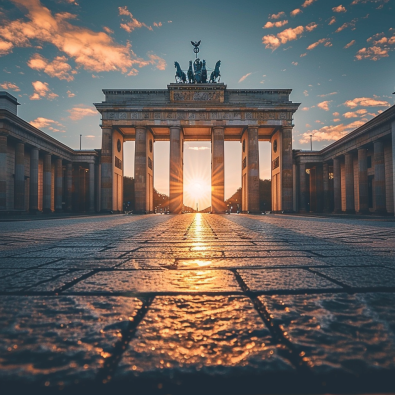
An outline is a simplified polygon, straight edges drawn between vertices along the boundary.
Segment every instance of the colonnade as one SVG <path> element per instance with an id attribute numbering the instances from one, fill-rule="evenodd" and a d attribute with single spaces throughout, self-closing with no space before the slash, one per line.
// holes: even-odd
<path id="1" fill-rule="evenodd" d="M 73 162 L 65 160 L 58 156 L 16 139 L 10 139 L 7 133 L 1 132 L 0 137 L 0 210 L 9 211 L 28 211 L 32 213 L 40 211 L 47 213 L 73 210 L 73 196 L 80 186 L 73 185 Z M 88 191 L 89 195 L 88 206 L 88 211 L 95 212 L 95 167 L 93 163 L 86 169 L 80 169 L 88 174 L 89 182 Z M 74 178 L 78 182 L 80 175 L 74 174 Z"/>

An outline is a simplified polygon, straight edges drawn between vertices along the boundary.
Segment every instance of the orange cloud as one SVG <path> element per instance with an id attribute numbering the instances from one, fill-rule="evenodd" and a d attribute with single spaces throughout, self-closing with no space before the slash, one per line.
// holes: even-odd
<path id="1" fill-rule="evenodd" d="M 66 92 L 69 98 L 75 97 L 75 94 L 73 93 L 69 90 Z"/>
<path id="2" fill-rule="evenodd" d="M 331 44 L 330 43 L 329 39 L 325 38 L 323 38 L 321 39 L 316 42 L 312 44 L 307 47 L 307 50 L 311 50 L 315 48 L 319 45 L 325 43 L 326 46 L 326 42 L 327 43 Z"/>
<path id="3" fill-rule="evenodd" d="M 288 20 L 282 20 L 284 21 L 271 22 L 270 21 L 266 23 L 263 27 L 264 28 L 281 27 L 287 24 L 288 22 Z"/>
<path id="4" fill-rule="evenodd" d="M 367 110 L 365 109 L 361 109 L 354 112 L 347 112 L 342 115 L 346 118 L 357 118 L 358 116 L 362 116 L 366 114 L 367 112 Z"/>
<path id="5" fill-rule="evenodd" d="M 0 39 L 0 55 L 4 55 L 9 53 L 11 52 L 14 45 L 10 42 L 8 41 L 4 41 Z"/>
<path id="6" fill-rule="evenodd" d="M 238 82 L 240 83 L 242 82 L 252 74 L 251 72 L 249 73 L 248 73 L 240 78 Z"/>
<path id="7" fill-rule="evenodd" d="M 67 13 L 52 14 L 50 10 L 42 5 L 39 0 L 13 0 L 14 3 L 27 9 L 27 21 L 20 19 L 4 23 L 0 28 L 0 39 L 6 42 L 5 46 L 0 44 L 0 50 L 11 52 L 12 46 L 21 47 L 29 47 L 33 45 L 32 41 L 36 40 L 42 43 L 50 43 L 69 58 L 74 60 L 77 66 L 93 72 L 116 71 L 127 73 L 134 67 L 143 67 L 152 63 L 152 59 L 147 61 L 139 57 L 132 51 L 130 42 L 125 45 L 117 44 L 106 32 L 95 32 L 89 29 L 71 24 L 67 19 L 74 19 L 74 15 Z M 159 67 L 163 67 L 164 60 L 162 58 Z"/>
<path id="8" fill-rule="evenodd" d="M 42 98 L 46 98 L 49 100 L 53 100 L 54 98 L 58 97 L 58 95 L 54 93 L 49 89 L 48 84 L 49 83 L 44 83 L 40 81 L 33 81 L 32 84 L 34 89 L 34 93 L 30 96 L 30 100 L 41 100 Z"/>
<path id="9" fill-rule="evenodd" d="M 290 41 L 298 39 L 303 33 L 305 29 L 303 26 L 299 26 L 293 29 L 291 28 L 286 29 L 275 36 L 271 35 L 264 36 L 262 39 L 263 44 L 265 44 L 265 48 L 270 48 L 274 51 L 276 49 L 282 44 L 284 44 Z"/>
<path id="10" fill-rule="evenodd" d="M 269 16 L 269 19 L 278 19 L 283 16 L 285 16 L 285 12 L 281 11 L 283 12 L 276 13 L 278 14 L 273 14 Z"/>
<path id="11" fill-rule="evenodd" d="M 332 11 L 338 13 L 347 12 L 346 8 L 344 6 L 340 5 L 336 7 L 334 7 L 333 6 Z"/>
<path id="12" fill-rule="evenodd" d="M 302 134 L 302 138 L 298 141 L 301 143 L 310 143 L 310 136 L 312 133 L 314 141 L 334 141 L 338 140 L 346 135 L 355 129 L 363 125 L 366 122 L 360 121 L 355 121 L 347 125 L 342 124 L 329 126 L 325 126 L 317 130 L 312 130 Z"/>
<path id="13" fill-rule="evenodd" d="M 303 8 L 305 8 L 309 6 L 314 2 L 318 0 L 305 0 L 305 1 L 302 5 Z"/>
<path id="14" fill-rule="evenodd" d="M 74 121 L 79 120 L 87 116 L 93 116 L 98 114 L 98 112 L 94 109 L 90 107 L 84 105 L 80 105 L 67 110 L 70 113 L 69 118 Z"/>
<path id="15" fill-rule="evenodd" d="M 332 93 L 318 95 L 318 97 L 324 97 L 331 96 L 337 94 L 337 92 L 330 92 Z"/>
<path id="16" fill-rule="evenodd" d="M 16 84 L 9 82 L 5 82 L 1 84 L 0 83 L 0 87 L 6 90 L 20 91 L 20 89 Z"/>
<path id="17" fill-rule="evenodd" d="M 65 132 L 65 130 L 58 129 L 60 126 L 60 128 L 64 128 L 64 125 L 54 120 L 42 117 L 39 117 L 29 123 L 37 129 L 47 128 L 52 131 L 55 132 Z M 55 128 L 53 125 L 57 126 L 58 128 Z"/>
<path id="18" fill-rule="evenodd" d="M 138 28 L 145 27 L 150 30 L 153 30 L 151 26 L 147 26 L 145 23 L 139 22 L 136 18 L 135 19 L 130 11 L 128 11 L 127 6 L 123 6 L 125 7 L 118 7 L 119 13 L 119 15 L 127 16 L 131 19 L 125 23 L 121 23 L 121 28 L 130 33 L 134 30 Z"/>
<path id="19" fill-rule="evenodd" d="M 385 37 L 383 33 L 378 33 L 373 36 L 368 38 L 366 42 L 372 42 L 373 45 L 370 47 L 365 47 L 359 50 L 355 56 L 356 60 L 368 59 L 376 61 L 384 57 L 389 57 L 389 52 L 394 50 L 395 40 L 395 34 L 392 35 L 392 37 Z"/>
<path id="20" fill-rule="evenodd" d="M 326 111 L 329 111 L 329 104 L 332 102 L 330 101 L 324 101 L 319 103 L 318 102 L 317 107 L 322 109 Z"/>
<path id="21" fill-rule="evenodd" d="M 43 71 L 47 74 L 52 77 L 56 77 L 62 80 L 72 81 L 75 78 L 71 75 L 72 67 L 66 62 L 67 58 L 64 56 L 57 56 L 51 63 L 46 59 L 37 53 L 27 62 L 29 67 L 35 70 Z"/>
<path id="22" fill-rule="evenodd" d="M 347 100 L 344 104 L 346 106 L 350 108 L 356 108 L 357 106 L 370 107 L 388 107 L 392 106 L 386 101 L 369 98 L 363 97 L 359 98 L 356 98 L 351 100 Z"/>
<path id="23" fill-rule="evenodd" d="M 152 24 L 156 27 L 161 27 L 162 26 L 162 22 L 157 22 L 159 23 L 155 22 Z"/>
<path id="24" fill-rule="evenodd" d="M 298 8 L 294 10 L 289 14 L 293 17 L 294 17 L 299 14 L 303 12 Z"/>
<path id="25" fill-rule="evenodd" d="M 353 40 L 351 41 L 343 47 L 345 48 L 343 49 L 346 49 L 350 47 L 355 44 L 355 42 L 357 41 Z"/>
<path id="26" fill-rule="evenodd" d="M 317 26 L 319 25 L 314 22 L 311 23 L 306 26 L 306 30 L 309 32 L 310 32 L 316 28 L 319 27 Z"/>
<path id="27" fill-rule="evenodd" d="M 332 25 L 332 24 L 336 23 L 336 18 L 334 17 L 332 17 L 328 24 L 328 25 Z"/>
<path id="28" fill-rule="evenodd" d="M 355 25 L 358 20 L 358 18 L 356 18 L 352 20 L 352 21 L 344 23 L 343 25 L 338 28 L 335 32 L 337 33 L 351 26 L 352 30 L 355 30 Z"/>

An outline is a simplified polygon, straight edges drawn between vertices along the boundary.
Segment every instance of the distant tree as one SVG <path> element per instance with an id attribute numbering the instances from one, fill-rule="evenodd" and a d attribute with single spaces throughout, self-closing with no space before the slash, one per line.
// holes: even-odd
<path id="1" fill-rule="evenodd" d="M 154 187 L 153 195 L 154 205 L 154 210 L 156 209 L 157 212 L 162 211 L 160 210 L 164 211 L 164 212 L 169 210 L 169 197 L 168 195 L 159 193 Z"/>
<path id="2" fill-rule="evenodd" d="M 237 190 L 231 197 L 226 200 L 225 201 L 226 209 L 229 210 L 232 206 L 232 212 L 237 212 L 239 208 L 239 211 L 241 211 L 242 207 L 242 189 L 241 187 L 237 189 Z"/>

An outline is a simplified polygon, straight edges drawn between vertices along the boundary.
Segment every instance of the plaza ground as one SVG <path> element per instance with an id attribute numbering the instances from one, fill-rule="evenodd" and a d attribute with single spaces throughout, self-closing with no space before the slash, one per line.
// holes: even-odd
<path id="1" fill-rule="evenodd" d="M 137 216 L 119 215 L 0 223 L 0 386 L 9 392 L 107 392 L 113 390 L 131 393 L 186 394 L 356 393 L 387 393 L 395 390 L 395 222 L 390 219 L 357 219 L 269 215 L 265 216 L 186 214 Z"/>

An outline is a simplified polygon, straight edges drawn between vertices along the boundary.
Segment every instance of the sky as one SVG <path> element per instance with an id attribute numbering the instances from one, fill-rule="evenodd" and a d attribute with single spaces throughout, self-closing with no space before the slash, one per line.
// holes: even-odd
<path id="1" fill-rule="evenodd" d="M 205 59 L 209 68 L 213 68 L 217 60 L 221 60 L 221 79 L 230 89 L 292 89 L 291 101 L 302 104 L 294 116 L 293 149 L 310 149 L 310 135 L 313 135 L 313 149 L 321 149 L 345 135 L 394 104 L 395 78 L 394 58 L 395 54 L 395 0 L 278 0 L 274 2 L 263 1 L 203 0 L 199 2 L 186 0 L 105 1 L 101 0 L 2 0 L 0 7 L 0 88 L 14 95 L 20 103 L 18 116 L 64 143 L 78 150 L 80 133 L 84 149 L 101 148 L 100 117 L 92 103 L 104 101 L 103 89 L 163 89 L 174 80 L 174 61 L 178 61 L 185 70 L 194 56 L 190 41 L 202 40 L 200 58 Z M 210 162 L 210 142 L 188 142 L 185 147 L 184 169 L 185 193 L 184 204 L 196 206 L 196 185 L 207 191 L 199 197 L 199 207 L 209 206 Z M 230 142 L 225 144 L 225 194 L 228 198 L 241 184 L 241 148 L 239 143 Z M 154 186 L 162 193 L 168 193 L 169 143 L 155 143 Z M 260 179 L 270 178 L 270 144 L 262 142 L 260 146 Z M 134 142 L 125 144 L 125 174 L 133 177 Z"/>

